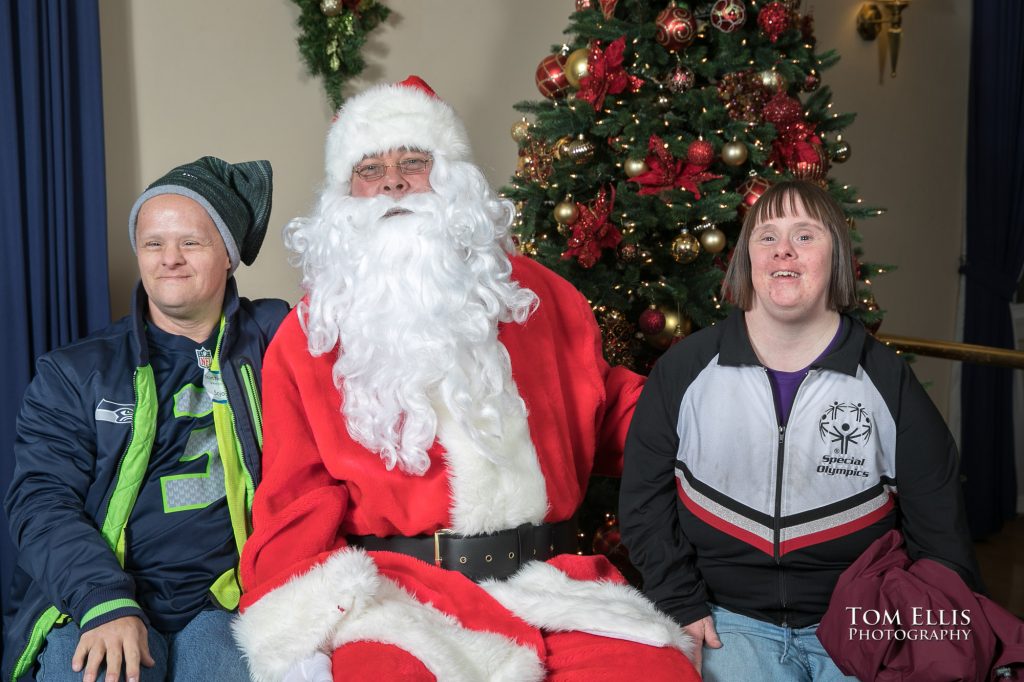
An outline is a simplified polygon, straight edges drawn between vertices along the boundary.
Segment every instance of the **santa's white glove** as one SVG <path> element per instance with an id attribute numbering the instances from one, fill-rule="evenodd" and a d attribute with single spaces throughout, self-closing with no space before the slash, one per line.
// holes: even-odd
<path id="1" fill-rule="evenodd" d="M 282 682 L 333 682 L 331 658 L 322 652 L 317 652 L 311 656 L 293 665 L 284 676 Z"/>

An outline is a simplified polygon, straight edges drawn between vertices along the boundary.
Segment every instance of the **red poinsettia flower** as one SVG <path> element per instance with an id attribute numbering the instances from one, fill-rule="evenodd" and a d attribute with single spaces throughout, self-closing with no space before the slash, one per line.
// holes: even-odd
<path id="1" fill-rule="evenodd" d="M 572 233 L 568 241 L 569 248 L 562 255 L 562 259 L 567 260 L 575 257 L 583 268 L 591 268 L 597 263 L 603 249 L 616 247 L 622 239 L 621 233 L 608 219 L 611 213 L 615 192 L 613 186 L 608 194 L 602 187 L 592 205 L 577 203 L 578 218 L 572 225 Z"/>
<path id="2" fill-rule="evenodd" d="M 588 54 L 588 74 L 579 80 L 579 88 L 576 97 L 590 103 L 597 112 L 603 108 L 605 97 L 609 94 L 619 94 L 629 87 L 634 94 L 639 90 L 643 82 L 640 78 L 627 73 L 623 67 L 625 44 L 625 37 L 614 40 L 603 52 L 598 45 L 591 48 Z"/>
<path id="3" fill-rule="evenodd" d="M 689 191 L 699 200 L 700 196 L 699 183 L 722 176 L 707 172 L 708 165 L 690 163 L 672 156 L 659 136 L 652 135 L 649 141 L 648 152 L 645 162 L 649 171 L 631 178 L 629 182 L 635 182 L 643 187 L 637 193 L 643 195 L 658 194 L 665 190 L 682 189 Z"/>

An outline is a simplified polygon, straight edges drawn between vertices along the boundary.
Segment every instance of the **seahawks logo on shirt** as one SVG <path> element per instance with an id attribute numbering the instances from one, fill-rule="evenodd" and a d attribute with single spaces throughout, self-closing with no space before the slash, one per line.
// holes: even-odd
<path id="1" fill-rule="evenodd" d="M 134 406 L 131 404 L 116 403 L 102 398 L 95 410 L 95 417 L 96 421 L 103 421 L 118 424 L 131 424 L 133 419 L 134 411 Z"/>

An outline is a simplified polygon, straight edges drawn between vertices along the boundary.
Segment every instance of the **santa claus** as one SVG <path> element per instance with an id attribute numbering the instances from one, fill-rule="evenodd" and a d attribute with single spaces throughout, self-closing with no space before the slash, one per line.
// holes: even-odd
<path id="1" fill-rule="evenodd" d="M 598 329 L 587 301 L 570 284 L 531 260 L 514 255 L 509 229 L 514 216 L 511 204 L 496 197 L 471 159 L 466 132 L 455 112 L 418 78 L 376 87 L 348 100 L 333 123 L 327 141 L 327 181 L 313 216 L 292 221 L 285 238 L 302 270 L 306 296 L 282 325 L 264 360 L 264 475 L 254 497 L 254 532 L 244 548 L 242 610 L 235 627 L 255 680 L 621 680 L 633 670 L 651 680 L 698 679 L 687 657 L 689 641 L 678 626 L 626 583 L 603 557 L 578 556 L 573 521 L 591 474 L 620 472 L 623 440 L 643 379 L 604 362 Z"/>

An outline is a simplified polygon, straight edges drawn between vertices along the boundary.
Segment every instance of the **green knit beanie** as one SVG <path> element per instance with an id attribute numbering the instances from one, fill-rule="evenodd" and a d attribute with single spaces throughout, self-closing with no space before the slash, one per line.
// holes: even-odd
<path id="1" fill-rule="evenodd" d="M 205 209 L 219 230 L 228 252 L 233 273 L 240 261 L 249 266 L 254 262 L 266 234 L 272 202 L 272 169 L 269 161 L 263 160 L 232 164 L 212 156 L 205 156 L 193 162 L 176 167 L 155 182 L 136 200 L 129 217 L 129 234 L 132 247 L 136 251 L 136 227 L 140 207 L 150 198 L 164 194 L 177 194 L 193 199 Z"/>

